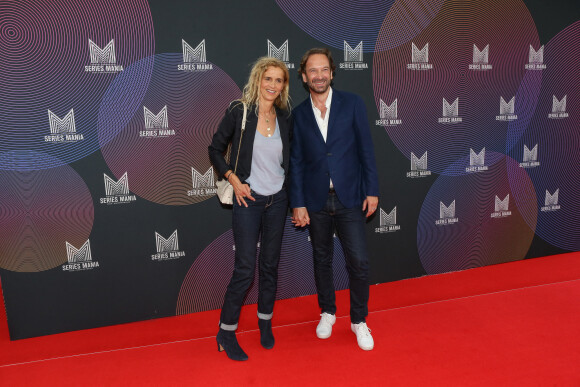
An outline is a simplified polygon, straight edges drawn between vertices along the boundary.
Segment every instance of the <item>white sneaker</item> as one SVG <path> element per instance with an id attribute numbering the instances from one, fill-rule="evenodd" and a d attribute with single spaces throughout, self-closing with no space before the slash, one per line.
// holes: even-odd
<path id="1" fill-rule="evenodd" d="M 360 348 L 364 350 L 372 350 L 374 347 L 374 341 L 370 333 L 370 330 L 365 322 L 363 322 L 356 324 L 351 324 L 351 329 L 355 334 L 357 338 L 357 342 Z"/>
<path id="2" fill-rule="evenodd" d="M 322 339 L 326 339 L 330 337 L 332 332 L 332 327 L 336 321 L 336 316 L 325 312 L 321 314 L 321 318 L 319 323 L 316 329 L 316 334 L 318 338 Z"/>

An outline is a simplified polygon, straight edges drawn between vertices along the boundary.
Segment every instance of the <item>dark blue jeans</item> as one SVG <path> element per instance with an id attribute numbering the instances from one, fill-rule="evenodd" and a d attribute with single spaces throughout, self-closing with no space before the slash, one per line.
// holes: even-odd
<path id="1" fill-rule="evenodd" d="M 335 227 L 345 254 L 347 271 L 349 275 L 350 291 L 350 317 L 352 323 L 365 322 L 368 314 L 369 285 L 368 281 L 369 269 L 365 230 L 365 216 L 362 210 L 362 206 L 353 208 L 345 208 L 339 200 L 335 193 L 331 192 L 328 196 L 326 204 L 321 211 L 310 213 L 310 233 L 313 246 L 315 280 L 318 294 L 318 300 L 321 311 L 332 314 L 336 314 L 335 293 L 332 265 L 333 253 L 333 233 Z"/>
<path id="2" fill-rule="evenodd" d="M 278 267 L 283 231 L 288 208 L 287 192 L 284 188 L 274 195 L 263 196 L 252 191 L 252 195 L 256 201 L 246 200 L 248 207 L 239 206 L 234 198 L 232 225 L 236 250 L 234 271 L 226 292 L 220 318 L 220 326 L 227 330 L 236 330 L 243 301 L 252 282 L 255 270 L 257 251 L 257 244 L 260 239 L 259 272 L 258 312 L 260 318 L 269 320 L 272 316 L 277 287 Z"/>

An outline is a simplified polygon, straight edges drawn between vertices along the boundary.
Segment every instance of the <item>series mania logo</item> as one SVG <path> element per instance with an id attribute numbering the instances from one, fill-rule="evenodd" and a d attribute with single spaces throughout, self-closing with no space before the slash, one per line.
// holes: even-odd
<path id="1" fill-rule="evenodd" d="M 496 116 L 496 120 L 501 121 L 512 121 L 517 120 L 517 116 L 518 115 L 514 114 L 515 110 L 515 96 L 508 102 L 505 101 L 501 95 L 500 98 L 500 111 L 498 116 Z"/>
<path id="2" fill-rule="evenodd" d="M 443 98 L 443 104 L 442 113 L 443 117 L 440 117 L 438 120 L 439 123 L 448 124 L 454 124 L 462 122 L 462 117 L 459 117 L 458 112 L 458 106 L 459 98 L 456 98 L 452 104 L 449 104 L 445 98 Z"/>
<path id="3" fill-rule="evenodd" d="M 192 166 L 192 189 L 187 192 L 188 196 L 204 196 L 215 195 L 217 192 L 217 188 L 215 184 L 215 177 L 213 167 L 210 167 L 203 175 L 194 168 Z"/>
<path id="4" fill-rule="evenodd" d="M 139 132 L 140 137 L 146 137 L 150 138 L 155 137 L 167 137 L 175 135 L 175 130 L 169 129 L 168 114 L 167 104 L 156 114 L 152 113 L 148 108 L 144 106 L 144 130 Z"/>
<path id="5" fill-rule="evenodd" d="M 547 190 L 546 190 L 544 206 L 540 208 L 542 212 L 549 212 L 558 210 L 562 207 L 558 204 L 559 189 L 560 188 L 556 189 L 554 193 L 552 194 Z"/>
<path id="6" fill-rule="evenodd" d="M 485 163 L 485 146 L 478 154 L 472 149 L 470 148 L 469 162 L 470 166 L 466 167 L 466 172 L 480 172 L 488 170 L 488 167 Z"/>
<path id="7" fill-rule="evenodd" d="M 359 70 L 368 69 L 368 64 L 363 61 L 363 40 L 353 49 L 345 40 L 344 43 L 344 62 L 339 63 L 339 68 L 347 70 Z"/>
<path id="8" fill-rule="evenodd" d="M 548 118 L 553 119 L 559 119 L 566 118 L 569 116 L 566 110 L 567 95 L 566 95 L 560 100 L 559 100 L 553 95 L 552 113 L 548 115 Z"/>
<path id="9" fill-rule="evenodd" d="M 288 69 L 295 69 L 294 63 L 290 63 L 289 60 L 288 39 L 278 48 L 269 40 L 267 40 L 267 48 L 268 52 L 267 56 L 275 58 L 285 63 Z"/>
<path id="10" fill-rule="evenodd" d="M 48 110 L 49 125 L 51 134 L 44 136 L 44 142 L 55 142 L 60 143 L 75 142 L 84 140 L 83 135 L 76 132 L 76 129 L 74 113 L 74 109 L 71 109 L 62 119 L 52 112 L 53 111 Z"/>
<path id="11" fill-rule="evenodd" d="M 155 231 L 155 236 L 157 253 L 150 256 L 153 261 L 158 261 L 176 259 L 185 256 L 184 251 L 179 250 L 178 236 L 176 229 L 167 240 Z"/>
<path id="12" fill-rule="evenodd" d="M 381 126 L 394 126 L 402 124 L 402 120 L 398 118 L 398 100 L 397 98 L 390 104 L 392 105 L 387 105 L 381 98 L 379 101 L 379 106 L 380 108 L 379 113 L 380 119 L 376 121 L 376 125 Z"/>
<path id="13" fill-rule="evenodd" d="M 507 194 L 505 198 L 502 200 L 496 195 L 495 197 L 495 201 L 494 212 L 491 213 L 491 218 L 497 218 L 506 217 L 511 215 L 511 211 L 509 209 L 509 194 Z"/>
<path id="14" fill-rule="evenodd" d="M 427 151 L 419 158 L 411 151 L 411 171 L 407 172 L 406 176 L 409 178 L 419 178 L 429 176 L 431 175 L 431 171 L 427 167 L 427 156 L 428 152 Z"/>
<path id="15" fill-rule="evenodd" d="M 379 226 L 378 228 L 375 228 L 375 233 L 387 233 L 394 232 L 400 230 L 400 225 L 397 225 L 397 208 L 396 205 L 388 215 L 382 208 L 379 208 L 380 211 Z"/>
<path id="16" fill-rule="evenodd" d="M 112 204 L 129 203 L 137 200 L 135 195 L 130 195 L 127 172 L 125 172 L 121 178 L 117 182 L 104 173 L 104 177 L 105 191 L 106 197 L 100 199 L 100 204 Z"/>
<path id="17" fill-rule="evenodd" d="M 525 69 L 532 70 L 542 70 L 546 69 L 546 65 L 543 62 L 544 46 L 542 45 L 536 52 L 531 44 L 530 45 L 529 50 L 529 57 L 528 62 L 525 66 Z"/>
<path id="18" fill-rule="evenodd" d="M 520 167 L 525 168 L 531 168 L 539 166 L 540 164 L 538 160 L 538 144 L 537 144 L 531 149 L 529 149 L 524 143 L 523 148 L 523 160 L 519 165 Z"/>
<path id="19" fill-rule="evenodd" d="M 68 263 L 62 266 L 63 271 L 77 271 L 90 270 L 99 267 L 99 263 L 97 261 L 93 261 L 92 258 L 90 245 L 90 241 L 88 239 L 78 250 L 71 244 L 67 242 L 66 243 L 67 259 Z"/>
<path id="20" fill-rule="evenodd" d="M 435 224 L 439 226 L 443 226 L 457 223 L 459 219 L 455 216 L 456 212 L 456 202 L 454 199 L 449 206 L 445 206 L 443 202 L 440 202 L 440 206 L 439 211 L 440 209 L 439 219 L 435 219 Z"/>
<path id="21" fill-rule="evenodd" d="M 85 66 L 85 72 L 100 73 L 117 73 L 123 71 L 123 66 L 118 64 L 116 58 L 115 44 L 113 39 L 103 48 L 100 47 L 90 39 L 88 41 L 89 45 L 90 61 L 91 64 Z"/>
<path id="22" fill-rule="evenodd" d="M 475 44 L 473 46 L 473 63 L 469 65 L 469 70 L 491 70 L 492 66 L 489 62 L 489 43 L 481 52 Z"/>
<path id="23" fill-rule="evenodd" d="M 202 40 L 196 48 L 192 48 L 183 38 L 182 41 L 183 64 L 179 64 L 176 68 L 180 71 L 186 71 L 193 72 L 213 70 L 213 64 L 207 63 L 206 58 L 206 50 L 205 39 Z"/>
<path id="24" fill-rule="evenodd" d="M 412 59 L 412 63 L 407 64 L 407 69 L 414 70 L 428 70 L 433 69 L 433 65 L 429 63 L 428 59 L 429 57 L 429 43 L 426 43 L 424 47 L 420 51 L 412 41 L 411 49 Z"/>

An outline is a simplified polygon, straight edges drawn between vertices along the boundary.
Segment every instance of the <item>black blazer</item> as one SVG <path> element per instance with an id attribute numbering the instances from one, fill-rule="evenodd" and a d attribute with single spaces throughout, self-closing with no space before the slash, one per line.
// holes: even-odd
<path id="1" fill-rule="evenodd" d="M 234 101 L 228 106 L 208 149 L 210 159 L 216 170 L 219 177 L 223 177 L 228 170 L 234 171 L 240 138 L 243 115 L 243 104 L 238 101 Z M 236 174 L 243 183 L 250 176 L 254 138 L 256 133 L 258 118 L 255 113 L 255 106 L 248 106 L 245 130 L 241 144 Z M 288 172 L 290 149 L 290 142 L 292 131 L 292 118 L 289 112 L 276 107 L 276 112 L 283 148 L 283 161 L 282 166 L 285 172 L 285 177 L 288 177 Z M 224 155 L 231 141 L 231 154 L 229 164 L 225 159 Z"/>

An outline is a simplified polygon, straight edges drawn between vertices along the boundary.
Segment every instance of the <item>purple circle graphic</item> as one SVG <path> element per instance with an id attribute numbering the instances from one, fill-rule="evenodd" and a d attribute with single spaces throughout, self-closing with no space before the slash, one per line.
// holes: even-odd
<path id="1" fill-rule="evenodd" d="M 420 212 L 417 229 L 417 244 L 420 259 L 424 268 L 428 274 L 436 274 L 523 259 L 531 244 L 534 235 L 535 223 L 529 224 L 523 218 L 535 213 L 536 201 L 532 183 L 523 169 L 518 170 L 517 188 L 508 178 L 507 171 L 517 166 L 517 162 L 508 157 L 491 156 L 500 159 L 486 171 L 462 176 L 440 176 L 434 183 L 426 197 Z M 519 192 L 527 192 L 529 196 L 513 202 L 515 189 Z"/>
<path id="2" fill-rule="evenodd" d="M 188 205 L 206 200 L 215 194 L 215 175 L 208 156 L 207 148 L 230 102 L 240 97 L 240 89 L 228 75 L 214 64 L 206 63 L 207 71 L 179 71 L 184 62 L 181 54 L 167 53 L 144 59 L 129 68 L 112 83 L 102 103 L 99 115 L 99 137 L 104 144 L 101 151 L 107 164 L 117 179 L 127 173 L 130 190 L 139 196 L 156 203 L 168 205 Z M 150 79 L 143 78 L 138 82 L 139 75 L 150 72 Z"/>
<path id="3" fill-rule="evenodd" d="M 505 153 L 508 126 L 515 117 L 526 122 L 533 112 L 540 83 L 536 78 L 527 83 L 528 90 L 519 89 L 526 72 L 524 65 L 528 59 L 528 47 L 539 43 L 535 24 L 523 2 L 459 2 L 445 3 L 429 25 L 421 31 L 408 43 L 374 55 L 373 75 L 375 99 L 380 118 L 376 124 L 383 126 L 396 147 L 408 158 L 413 154 L 419 157 L 428 152 L 428 170 L 452 176 L 466 174 L 465 169 L 450 168 L 456 161 L 465 157 L 472 148 L 476 153 L 484 148 L 489 152 Z M 388 42 L 391 25 L 385 22 L 376 45 L 393 45 Z M 514 114 L 502 114 L 503 108 L 513 102 Z"/>
<path id="4" fill-rule="evenodd" d="M 154 53 L 154 37 L 152 20 L 148 4 L 145 0 L 97 3 L 86 1 L 57 0 L 51 1 L 30 0 L 0 3 L 0 68 L 0 83 L 3 89 L 0 95 L 0 118 L 3 130 L 3 140 L 0 146 L 0 170 L 25 170 L 49 168 L 78 160 L 98 149 L 99 145 L 96 134 L 96 121 L 99 104 L 105 90 L 113 78 L 131 63 Z"/>
<path id="5" fill-rule="evenodd" d="M 408 42 L 420 33 L 430 24 L 442 7 L 444 0 L 427 0 L 410 2 L 401 0 L 396 0 L 390 8 L 377 34 L 375 52 L 389 50 Z"/>
<path id="6" fill-rule="evenodd" d="M 294 23 L 304 31 L 316 39 L 329 46 L 342 49 L 345 41 L 354 48 L 363 40 L 363 52 L 373 52 L 378 34 L 385 17 L 396 0 L 375 1 L 371 0 L 343 0 L 339 1 L 317 0 L 276 0 L 278 5 Z"/>
<path id="7" fill-rule="evenodd" d="M 233 231 L 229 230 L 214 241 L 197 257 L 184 279 L 178 299 L 176 314 L 180 315 L 190 313 L 221 308 L 226 290 L 234 268 Z M 288 218 L 285 225 L 284 234 L 280 256 L 278 286 L 276 298 L 281 299 L 297 297 L 316 293 L 314 278 L 312 250 L 308 229 L 296 229 Z M 348 288 L 348 275 L 346 269 L 344 254 L 338 238 L 334 238 L 334 254 L 333 263 L 335 288 L 339 290 Z M 258 263 L 256 269 L 253 283 L 246 297 L 245 304 L 256 303 L 258 294 Z"/>
<path id="8" fill-rule="evenodd" d="M 45 170 L 27 171 L 0 171 L 0 246 L 0 268 L 17 272 L 38 272 L 48 270 L 67 262 L 66 242 L 78 247 L 86 242 L 92 230 L 94 215 L 93 203 L 89 190 L 82 178 L 70 167 L 66 165 Z M 48 157 L 39 155 L 39 160 Z"/>
<path id="9" fill-rule="evenodd" d="M 541 71 L 528 70 L 534 73 L 542 73 L 542 84 L 537 106 L 527 128 L 523 131 L 513 128 L 509 137 L 513 139 L 513 146 L 509 155 L 520 162 L 509 170 L 512 185 L 519 186 L 520 169 L 524 169 L 533 183 L 537 196 L 537 205 L 534 212 L 525 217 L 528 224 L 534 224 L 537 216 L 536 234 L 551 244 L 560 248 L 575 251 L 580 250 L 580 209 L 578 181 L 580 181 L 580 99 L 577 92 L 580 81 L 578 48 L 580 44 L 580 22 L 576 22 L 562 31 L 545 45 L 543 67 Z M 527 191 L 517 191 L 516 200 L 526 200 Z M 537 46 L 533 50 L 543 49 Z"/>

